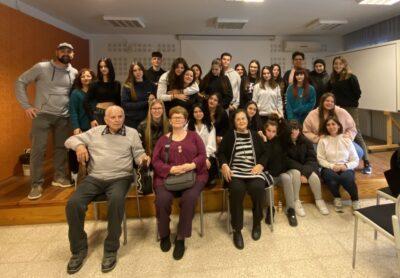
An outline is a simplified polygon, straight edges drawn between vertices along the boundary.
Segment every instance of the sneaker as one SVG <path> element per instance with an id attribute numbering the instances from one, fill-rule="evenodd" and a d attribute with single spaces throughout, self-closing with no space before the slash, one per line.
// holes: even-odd
<path id="1" fill-rule="evenodd" d="M 362 169 L 362 173 L 364 174 L 368 174 L 368 175 L 372 174 L 372 166 L 368 163 L 370 162 L 365 162 L 364 164 L 364 168 Z"/>
<path id="2" fill-rule="evenodd" d="M 300 200 L 296 200 L 295 203 L 295 211 L 298 216 L 304 217 L 306 214 L 304 209 L 302 205 Z"/>
<path id="3" fill-rule="evenodd" d="M 322 215 L 328 215 L 329 213 L 328 207 L 327 209 L 325 202 L 323 201 L 325 200 L 319 199 L 321 200 L 316 200 L 315 202 L 317 207 Z"/>
<path id="4" fill-rule="evenodd" d="M 290 226 L 294 227 L 298 225 L 298 224 L 295 211 L 293 208 L 288 208 L 286 215 L 288 219 Z"/>
<path id="5" fill-rule="evenodd" d="M 67 266 L 67 273 L 69 274 L 73 274 L 79 271 L 83 265 L 85 259 L 87 255 L 87 251 L 86 249 L 81 251 L 76 254 L 73 254 L 70 259 Z"/>
<path id="6" fill-rule="evenodd" d="M 334 198 L 334 203 L 335 211 L 338 212 L 343 212 L 343 206 L 341 198 Z"/>
<path id="7" fill-rule="evenodd" d="M 352 204 L 353 210 L 356 210 L 360 209 L 360 204 L 359 200 L 354 200 L 356 201 L 352 201 Z"/>
<path id="8" fill-rule="evenodd" d="M 42 190 L 43 192 L 42 186 L 34 186 L 36 187 L 32 187 L 30 193 L 28 195 L 28 199 L 31 200 L 40 199 L 38 198 L 42 197 Z"/>
<path id="9" fill-rule="evenodd" d="M 65 178 L 59 178 L 51 182 L 52 186 L 56 186 L 64 188 L 71 187 L 72 185 L 71 181 Z"/>

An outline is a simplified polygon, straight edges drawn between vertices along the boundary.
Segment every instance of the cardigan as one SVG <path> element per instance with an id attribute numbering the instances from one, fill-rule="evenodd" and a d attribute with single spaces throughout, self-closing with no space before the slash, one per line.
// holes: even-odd
<path id="1" fill-rule="evenodd" d="M 166 135 L 162 136 L 157 142 L 153 152 L 152 164 L 154 169 L 154 187 L 160 186 L 164 186 L 165 180 L 170 173 L 172 166 L 180 165 L 194 162 L 196 166 L 195 170 L 196 174 L 196 182 L 207 182 L 208 178 L 208 173 L 206 163 L 206 150 L 203 141 L 197 133 L 193 131 L 187 131 L 187 134 L 185 138 L 179 142 L 171 140 L 169 156 L 169 162 L 165 164 L 165 145 L 169 142 L 169 137 Z"/>
<path id="2" fill-rule="evenodd" d="M 320 125 L 319 116 L 319 108 L 316 108 L 309 113 L 304 121 L 303 126 L 303 134 L 310 140 L 315 144 L 317 144 L 319 140 L 319 123 Z M 357 134 L 357 130 L 356 125 L 351 115 L 344 109 L 338 106 L 335 106 L 334 110 L 337 117 L 339 121 L 343 127 L 343 133 L 349 135 L 353 141 Z"/>

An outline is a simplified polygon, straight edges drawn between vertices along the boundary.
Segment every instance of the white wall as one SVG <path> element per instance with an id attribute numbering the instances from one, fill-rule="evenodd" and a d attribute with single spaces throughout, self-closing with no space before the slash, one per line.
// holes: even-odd
<path id="1" fill-rule="evenodd" d="M 116 71 L 118 80 L 123 81 L 125 80 L 129 63 L 135 60 L 142 62 L 146 67 L 150 67 L 150 60 L 151 52 L 155 50 L 161 50 L 165 58 L 163 68 L 168 69 L 174 58 L 181 55 L 180 41 L 174 35 L 93 35 L 90 39 L 91 67 L 95 69 L 97 61 L 100 57 L 106 56 L 112 58 Z M 291 68 L 291 52 L 282 52 L 282 45 L 284 40 L 306 41 L 313 41 L 322 43 L 324 51 L 316 53 L 305 53 L 306 57 L 306 67 L 311 69 L 313 60 L 317 58 L 324 57 L 331 53 L 342 51 L 342 38 L 339 36 L 278 36 L 273 40 L 267 41 L 268 45 L 267 44 L 264 52 L 260 50 L 256 53 L 253 53 L 253 58 L 264 61 L 269 65 L 273 63 L 277 63 L 281 65 L 283 70 Z M 209 60 L 206 64 L 210 64 L 216 53 L 209 52 Z M 233 61 L 242 63 L 247 66 L 249 61 Z M 203 74 L 207 72 L 209 68 L 203 68 Z M 240 41 L 240 36 L 236 38 Z"/>

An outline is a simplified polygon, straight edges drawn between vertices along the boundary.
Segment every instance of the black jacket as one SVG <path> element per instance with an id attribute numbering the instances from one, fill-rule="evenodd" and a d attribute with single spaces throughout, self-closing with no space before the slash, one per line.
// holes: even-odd
<path id="1" fill-rule="evenodd" d="M 200 92 L 205 92 L 206 96 L 216 92 L 220 94 L 222 98 L 221 103 L 224 109 L 227 109 L 233 98 L 233 96 L 231 84 L 228 77 L 224 75 L 216 76 L 210 74 L 208 80 L 208 78 L 204 78 L 201 83 L 200 86 Z"/>
<path id="2" fill-rule="evenodd" d="M 154 71 L 153 67 L 150 67 L 145 73 L 147 80 L 148 80 L 154 84 L 156 87 L 158 84 L 158 82 L 162 74 L 165 73 L 165 70 L 161 68 L 160 69 L 159 71 Z"/>
<path id="3" fill-rule="evenodd" d="M 232 129 L 225 134 L 219 147 L 218 146 L 217 158 L 221 167 L 225 163 L 230 166 L 232 157 L 235 140 L 235 133 Z M 250 131 L 253 142 L 253 145 L 256 156 L 256 164 L 266 165 L 267 159 L 268 159 L 264 144 L 262 140 L 258 134 L 254 131 Z"/>
<path id="4" fill-rule="evenodd" d="M 267 154 L 268 159 L 266 165 L 263 166 L 269 171 L 269 172 L 272 176 L 277 177 L 282 173 L 287 171 L 287 157 L 286 153 L 282 147 L 281 140 L 277 137 L 275 137 L 275 138 L 271 140 L 264 143 Z"/>
<path id="5" fill-rule="evenodd" d="M 335 82 L 329 81 L 327 90 L 332 92 L 335 96 L 336 99 L 335 104 L 341 107 L 358 107 L 359 103 L 359 100 L 361 96 L 361 91 L 357 77 L 352 74 L 349 78 L 344 80 L 336 80 Z"/>
<path id="6" fill-rule="evenodd" d="M 152 147 L 151 148 L 151 152 L 152 152 L 159 138 L 163 136 L 163 126 L 162 124 L 158 125 L 154 123 L 152 123 L 151 126 L 151 135 L 152 133 L 151 143 Z M 145 118 L 138 126 L 137 129 L 139 136 L 142 142 L 143 147 L 146 149 L 145 133 L 147 125 L 147 122 Z"/>
<path id="7" fill-rule="evenodd" d="M 287 163 L 288 169 L 296 169 L 300 171 L 302 175 L 308 178 L 314 172 L 319 175 L 318 167 L 319 168 L 317 160 L 316 153 L 313 146 L 313 143 L 304 136 L 305 135 L 300 134 L 295 144 L 292 142 L 289 143 L 287 147 Z"/>
<path id="8" fill-rule="evenodd" d="M 320 99 L 323 94 L 327 92 L 328 85 L 330 80 L 330 78 L 329 74 L 325 71 L 321 73 L 317 73 L 316 71 L 311 71 L 309 76 L 311 84 L 315 89 L 316 91 L 316 102 L 315 107 L 318 107 Z"/>
<path id="9" fill-rule="evenodd" d="M 216 134 L 217 138 L 218 136 L 222 137 L 225 136 L 225 135 L 230 128 L 230 121 L 228 116 L 226 112 L 224 111 L 222 111 L 220 116 L 216 119 L 215 123 L 213 123 L 216 130 Z"/>

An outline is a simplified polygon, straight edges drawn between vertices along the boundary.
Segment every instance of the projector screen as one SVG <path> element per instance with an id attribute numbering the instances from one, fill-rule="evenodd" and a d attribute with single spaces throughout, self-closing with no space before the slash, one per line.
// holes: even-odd
<path id="1" fill-rule="evenodd" d="M 345 57 L 349 64 L 351 70 L 358 78 L 362 92 L 359 107 L 365 109 L 381 111 L 396 112 L 400 109 L 400 97 L 398 89 L 400 85 L 399 72 L 400 74 L 399 47 L 399 40 L 387 43 L 378 45 L 346 52 L 326 57 L 327 69 L 331 71 L 334 57 L 340 55 Z"/>
<path id="2" fill-rule="evenodd" d="M 212 59 L 220 57 L 221 53 L 226 52 L 232 53 L 233 58 L 230 66 L 234 67 L 236 63 L 243 63 L 247 72 L 249 62 L 253 59 L 258 59 L 262 67 L 266 65 L 270 66 L 270 41 L 266 39 L 251 39 L 247 38 L 243 39 L 232 39 L 230 38 L 224 39 L 196 38 L 192 39 L 180 39 L 181 47 L 181 56 L 184 57 L 190 66 L 196 63 L 202 67 L 203 77 L 210 70 Z"/>

